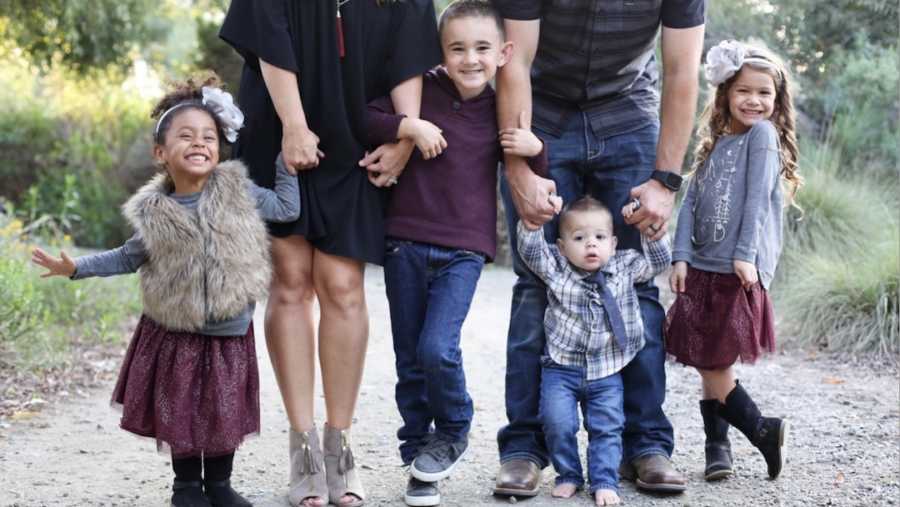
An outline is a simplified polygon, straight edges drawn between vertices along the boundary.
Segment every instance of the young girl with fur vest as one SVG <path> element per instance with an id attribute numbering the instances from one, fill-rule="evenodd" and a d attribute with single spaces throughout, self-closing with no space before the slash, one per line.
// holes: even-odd
<path id="1" fill-rule="evenodd" d="M 122 406 L 121 428 L 138 435 L 155 438 L 159 449 L 170 449 L 174 475 L 172 506 L 252 505 L 229 486 L 234 452 L 245 436 L 260 432 L 259 386 L 252 320 L 255 300 L 265 297 L 271 273 L 267 230 L 263 220 L 288 222 L 298 219 L 300 208 L 297 174 L 278 158 L 274 191 L 258 187 L 249 180 L 241 161 L 219 161 L 221 143 L 235 141 L 244 117 L 229 95 L 216 86 L 218 80 L 213 76 L 201 84 L 189 79 L 160 100 L 152 112 L 156 121 L 153 154 L 165 171 L 152 179 L 124 205 L 124 214 L 136 233 L 120 248 L 72 259 L 63 251 L 58 259 L 36 248 L 31 261 L 49 270 L 41 276 L 61 275 L 75 279 L 139 272 L 144 311 L 127 351 L 113 396 L 113 403 Z"/>

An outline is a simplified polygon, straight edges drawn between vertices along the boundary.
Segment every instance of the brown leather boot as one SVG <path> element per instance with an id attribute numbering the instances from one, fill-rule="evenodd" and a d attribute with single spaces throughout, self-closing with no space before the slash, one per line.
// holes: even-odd
<path id="1" fill-rule="evenodd" d="M 626 466 L 620 467 L 620 475 L 627 480 L 634 480 L 637 487 L 644 490 L 660 493 L 683 493 L 686 489 L 686 478 L 674 468 L 669 458 L 663 455 L 653 454 L 638 458 L 632 461 L 631 467 Z"/>
<path id="2" fill-rule="evenodd" d="M 530 460 L 524 459 L 512 459 L 502 464 L 498 474 L 493 492 L 496 495 L 531 497 L 536 496 L 540 490 L 541 482 L 541 469 L 537 464 Z"/>

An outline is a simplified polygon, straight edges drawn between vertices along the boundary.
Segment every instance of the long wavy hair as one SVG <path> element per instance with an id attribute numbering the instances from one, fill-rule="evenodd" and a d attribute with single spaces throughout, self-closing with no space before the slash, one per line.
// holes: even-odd
<path id="1" fill-rule="evenodd" d="M 775 100 L 773 113 L 769 119 L 775 127 L 780 141 L 781 176 L 787 184 L 789 196 L 788 203 L 799 208 L 794 199 L 803 182 L 803 178 L 799 173 L 799 150 L 796 137 L 795 111 L 791 94 L 790 77 L 786 65 L 778 56 L 765 49 L 744 44 L 746 56 L 765 60 L 772 65 L 767 65 L 751 62 L 745 63 L 741 70 L 746 66 L 772 76 L 775 86 Z M 700 140 L 695 151 L 693 171 L 701 168 L 712 152 L 720 137 L 731 133 L 732 118 L 729 108 L 728 92 L 740 73 L 740 70 L 733 76 L 717 86 L 701 116 L 699 134 Z"/>

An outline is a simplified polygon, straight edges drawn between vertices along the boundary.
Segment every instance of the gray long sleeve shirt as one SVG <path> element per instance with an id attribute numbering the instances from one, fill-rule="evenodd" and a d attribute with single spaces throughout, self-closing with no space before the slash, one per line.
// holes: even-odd
<path id="1" fill-rule="evenodd" d="M 707 161 L 692 177 L 679 212 L 673 252 L 673 262 L 684 261 L 699 270 L 722 273 L 734 273 L 733 260 L 742 260 L 756 265 L 762 285 L 768 290 L 773 278 L 782 247 L 783 203 L 783 192 L 780 182 L 780 161 L 778 136 L 774 126 L 768 121 L 760 121 L 743 134 L 722 136 L 717 142 Z"/>
<path id="2" fill-rule="evenodd" d="M 287 172 L 279 154 L 277 166 L 275 186 L 273 190 L 257 186 L 248 180 L 248 190 L 255 201 L 261 217 L 265 220 L 275 222 L 288 222 L 296 220 L 300 213 L 300 197 L 297 177 Z M 97 276 L 103 277 L 136 272 L 148 259 L 146 248 L 140 236 L 136 234 L 130 238 L 120 247 L 95 254 L 75 258 L 76 271 L 72 278 L 74 280 Z M 206 323 L 197 333 L 216 336 L 235 336 L 243 335 L 247 332 L 256 305 L 252 302 L 246 309 L 236 316 L 226 320 Z M 183 195 L 171 194 L 172 199 L 196 213 L 201 192 Z"/>

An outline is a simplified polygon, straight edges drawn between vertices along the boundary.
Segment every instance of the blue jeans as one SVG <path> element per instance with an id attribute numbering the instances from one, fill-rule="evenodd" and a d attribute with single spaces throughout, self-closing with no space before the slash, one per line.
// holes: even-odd
<path id="1" fill-rule="evenodd" d="M 473 414 L 473 403 L 467 392 L 460 347 L 460 333 L 485 261 L 480 253 L 388 238 L 384 266 L 385 285 L 389 303 L 398 381 L 395 392 L 396 402 L 403 421 L 398 433 L 401 457 L 405 464 L 411 463 L 432 433 L 453 442 L 465 439 L 469 431 Z"/>
<path id="2" fill-rule="evenodd" d="M 612 212 L 619 249 L 641 249 L 639 230 L 625 224 L 620 210 L 629 199 L 630 189 L 648 180 L 654 167 L 659 126 L 655 123 L 632 132 L 606 138 L 597 138 L 582 112 L 573 112 L 561 136 L 554 137 L 535 129 L 548 148 L 550 176 L 556 183 L 558 193 L 566 203 L 588 193 L 605 204 Z M 507 346 L 507 363 L 505 399 L 508 422 L 497 434 L 501 463 L 513 459 L 528 459 L 542 466 L 548 463 L 547 450 L 538 414 L 540 394 L 540 359 L 545 343 L 543 317 L 547 302 L 545 285 L 521 262 L 516 245 L 516 225 L 518 218 L 505 177 L 501 181 L 501 192 L 506 209 L 514 268 L 518 278 L 514 286 Z M 662 327 L 665 316 L 653 281 L 636 286 L 644 325 L 646 345 L 621 373 L 624 386 L 625 428 L 623 434 L 623 458 L 628 461 L 651 454 L 671 455 L 674 443 L 672 426 L 662 410 L 665 393 L 664 346 L 662 340 Z M 558 218 L 543 226 L 545 237 L 552 245 L 558 236 Z M 532 382 L 522 382 L 522 379 L 536 379 Z"/>
<path id="3" fill-rule="evenodd" d="M 599 379 L 587 381 L 584 368 L 563 366 L 554 363 L 548 358 L 544 358 L 542 371 L 540 413 L 552 463 L 557 473 L 556 484 L 569 483 L 581 488 L 584 483 L 582 468 L 578 450 L 577 434 L 579 423 L 578 408 L 580 404 L 585 429 L 588 433 L 587 463 L 591 495 L 599 489 L 618 491 L 618 468 L 622 455 L 622 433 L 625 419 L 623 411 L 623 384 L 619 373 Z"/>

